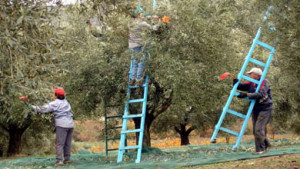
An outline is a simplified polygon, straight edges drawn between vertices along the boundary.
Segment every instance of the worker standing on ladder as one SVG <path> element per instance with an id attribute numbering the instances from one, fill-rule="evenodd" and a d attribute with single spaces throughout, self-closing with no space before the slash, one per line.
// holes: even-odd
<path id="1" fill-rule="evenodd" d="M 241 83 L 239 83 L 237 89 L 240 90 L 249 92 L 247 93 L 242 93 L 242 92 L 236 97 L 240 98 L 244 98 L 247 97 L 250 99 L 255 99 L 256 101 L 252 113 L 253 133 L 255 138 L 255 142 L 256 152 L 252 153 L 255 155 L 263 154 L 263 153 L 267 152 L 271 145 L 269 141 L 266 136 L 266 128 L 267 124 L 270 120 L 273 108 L 271 92 L 268 82 L 269 81 L 265 79 L 262 84 L 259 92 L 255 92 L 258 85 L 251 82 Z M 253 68 L 248 72 L 246 73 L 252 78 L 258 80 L 260 80 L 262 74 L 262 70 L 259 68 Z M 239 79 L 234 79 L 233 84 L 237 83 Z"/>
<path id="2" fill-rule="evenodd" d="M 142 20 L 142 10 L 143 9 L 139 8 L 137 10 L 133 11 L 131 15 L 134 20 L 130 25 L 129 23 L 129 48 L 132 52 L 132 57 L 131 55 L 132 63 L 132 70 L 129 85 L 135 85 L 135 84 L 139 86 L 143 84 L 144 82 L 143 74 L 144 72 L 146 60 L 148 53 L 145 45 L 142 45 L 149 43 L 148 41 L 144 39 L 147 30 L 156 30 L 158 29 L 160 24 L 153 25 L 153 26 Z M 159 17 L 155 15 L 153 15 L 149 18 L 155 19 L 159 19 Z"/>

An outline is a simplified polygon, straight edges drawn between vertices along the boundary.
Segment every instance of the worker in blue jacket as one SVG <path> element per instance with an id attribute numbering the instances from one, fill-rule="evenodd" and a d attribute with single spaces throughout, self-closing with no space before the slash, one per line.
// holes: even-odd
<path id="1" fill-rule="evenodd" d="M 255 99 L 256 101 L 252 113 L 253 133 L 255 138 L 255 142 L 256 152 L 252 153 L 255 155 L 263 154 L 263 153 L 267 152 L 271 145 L 269 141 L 266 136 L 266 127 L 270 120 L 273 108 L 271 92 L 268 80 L 264 79 L 260 88 L 259 92 L 256 92 L 257 86 L 257 84 L 251 82 L 241 83 L 238 84 L 238 90 L 247 91 L 247 93 L 245 93 L 241 92 L 237 97 L 239 98 L 243 98 L 247 97 L 250 99 Z M 263 71 L 259 68 L 252 68 L 247 74 L 252 78 L 259 81 L 261 77 Z M 239 79 L 234 79 L 233 84 L 237 83 Z"/>

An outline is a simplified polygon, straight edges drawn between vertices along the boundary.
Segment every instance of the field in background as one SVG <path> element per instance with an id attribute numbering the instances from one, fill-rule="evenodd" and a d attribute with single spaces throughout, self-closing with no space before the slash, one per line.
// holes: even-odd
<path id="1" fill-rule="evenodd" d="M 74 133 L 74 154 L 81 151 L 100 152 L 105 152 L 105 147 L 104 126 L 101 120 L 95 121 L 97 120 L 88 120 L 82 122 L 76 121 L 76 127 Z M 169 132 L 166 134 L 159 134 L 151 133 L 151 146 L 155 148 L 159 148 L 178 147 L 180 146 L 180 137 L 177 133 L 173 132 Z M 212 131 L 211 129 L 200 133 L 196 131 L 192 132 L 190 136 L 190 145 L 210 145 L 210 138 Z M 300 136 L 289 134 L 275 134 L 270 126 L 268 126 L 268 137 L 271 141 L 281 139 L 289 139 L 293 140 L 299 138 Z M 218 143 L 223 144 L 227 144 L 227 143 L 231 144 L 235 143 L 237 138 L 233 136 L 226 135 L 218 138 Z M 251 143 L 253 141 L 252 128 L 251 122 L 249 122 L 246 133 L 249 135 L 244 135 L 242 141 L 243 142 Z M 118 148 L 119 144 L 119 140 L 115 141 L 109 141 L 109 148 Z M 128 145 L 135 145 L 135 138 L 131 137 L 128 141 Z M 238 123 L 236 127 L 233 127 L 234 130 L 238 130 L 238 126 L 242 124 Z M 129 127 L 133 127 L 134 125 L 130 123 Z"/>

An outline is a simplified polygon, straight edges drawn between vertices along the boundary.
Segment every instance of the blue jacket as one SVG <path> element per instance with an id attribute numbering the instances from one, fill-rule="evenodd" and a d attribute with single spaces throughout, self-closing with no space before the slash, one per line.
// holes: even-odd
<path id="1" fill-rule="evenodd" d="M 237 89 L 239 90 L 246 91 L 248 92 L 250 96 L 248 96 L 250 100 L 251 99 L 255 99 L 256 101 L 255 106 L 254 104 L 253 112 L 267 111 L 273 108 L 272 98 L 271 93 L 271 89 L 270 89 L 268 80 L 265 79 L 260 87 L 260 88 L 259 92 L 255 92 L 258 85 L 251 82 L 241 83 L 240 82 Z"/>
<path id="2" fill-rule="evenodd" d="M 54 113 L 55 125 L 56 126 L 64 128 L 74 128 L 73 115 L 71 112 L 71 107 L 67 100 L 65 98 L 64 100 L 56 99 L 56 100 L 46 105 L 41 107 L 39 106 L 32 106 L 33 110 L 42 113 Z"/>

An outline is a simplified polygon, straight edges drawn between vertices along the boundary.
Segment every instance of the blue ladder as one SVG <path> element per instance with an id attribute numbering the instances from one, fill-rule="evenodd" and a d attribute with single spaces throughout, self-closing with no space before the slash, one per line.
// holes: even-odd
<path id="1" fill-rule="evenodd" d="M 141 159 L 142 147 L 144 131 L 144 127 L 146 115 L 146 107 L 147 103 L 148 87 L 149 75 L 147 74 L 145 79 L 145 83 L 143 85 L 139 86 L 132 86 L 128 85 L 127 88 L 127 96 L 128 100 L 125 103 L 125 109 L 123 117 L 123 123 L 121 133 L 120 143 L 119 147 L 118 156 L 117 162 L 119 163 L 122 162 L 124 150 L 134 149 L 138 150 L 137 154 L 136 163 L 139 163 Z M 139 136 L 138 145 L 134 146 L 126 146 L 125 142 L 127 133 L 136 133 L 139 132 Z M 128 119 L 132 119 L 134 118 L 141 118 L 140 129 L 131 130 L 127 130 L 127 123 Z M 142 103 L 142 112 L 143 113 L 139 114 L 130 115 L 129 110 L 129 104 L 131 104 L 132 103 Z M 130 97 L 131 89 L 135 89 L 137 88 L 144 88 L 144 91 L 143 98 L 130 100 Z M 133 60 L 131 60 L 129 75 L 129 79 L 130 79 L 132 71 L 132 66 Z"/>
<path id="2" fill-rule="evenodd" d="M 235 145 L 233 146 L 232 150 L 237 151 L 244 133 L 250 117 L 256 100 L 252 99 L 249 99 L 247 96 L 245 99 L 249 100 L 250 104 L 246 115 L 243 114 L 230 109 L 229 108 L 231 103 L 234 96 L 238 96 L 240 93 L 237 92 L 237 88 L 239 83 L 241 79 L 244 79 L 251 82 L 256 84 L 259 86 L 261 86 L 263 81 L 265 78 L 272 60 L 274 52 L 275 52 L 275 47 L 269 45 L 260 41 L 259 40 L 260 34 L 261 36 L 262 27 L 260 27 L 257 32 L 247 56 L 245 57 L 245 61 L 239 74 L 238 75 L 238 83 L 235 84 L 232 89 L 229 97 L 224 108 L 217 124 L 215 127 L 215 129 L 211 138 L 211 142 L 214 143 L 216 142 L 216 137 L 218 133 L 219 130 L 226 132 L 238 137 L 238 138 Z M 243 119 L 244 119 L 244 121 L 241 129 L 239 133 L 220 126 L 222 123 L 224 118 L 227 113 L 237 116 Z M 251 78 L 248 76 L 244 75 L 244 73 L 246 69 L 249 62 L 253 63 L 260 66 L 264 68 L 263 73 L 259 81 Z M 257 45 L 263 47 L 269 50 L 270 52 L 269 57 L 266 63 L 264 63 L 251 57 L 256 46 Z M 269 9 L 271 9 L 270 6 L 263 21 L 264 22 L 269 14 Z M 255 92 L 259 92 L 260 88 L 260 87 L 257 87 Z M 268 27 L 272 31 L 276 29 L 273 27 Z"/>
<path id="3" fill-rule="evenodd" d="M 145 79 L 145 83 L 141 86 L 127 86 L 127 96 L 128 100 L 125 103 L 125 109 L 123 117 L 123 123 L 121 133 L 120 144 L 118 153 L 118 157 L 117 161 L 118 163 L 122 162 L 124 150 L 134 149 L 138 150 L 137 154 L 136 163 L 140 163 L 141 159 L 142 147 L 144 131 L 145 120 L 146 116 L 146 107 L 147 103 L 148 87 L 149 75 L 147 74 Z M 138 145 L 134 146 L 126 146 L 126 141 L 125 143 L 127 133 L 137 133 L 135 132 L 139 132 L 139 136 Z M 142 102 L 143 103 L 142 108 L 142 112 L 141 114 L 129 115 L 129 104 L 134 103 L 140 103 Z M 131 130 L 127 130 L 127 123 L 128 119 L 132 119 L 134 118 L 141 118 L 140 129 Z M 143 87 L 144 89 L 143 99 L 138 99 L 130 100 L 131 89 L 140 88 Z M 129 77 L 128 81 L 129 80 L 131 79 L 132 69 L 133 60 L 131 60 L 130 66 Z M 138 10 L 139 10 L 143 11 L 142 4 L 143 3 L 139 2 Z M 156 0 L 153 0 L 153 4 L 152 8 L 154 12 L 156 5 Z M 148 55 L 150 55 L 149 52 Z"/>

